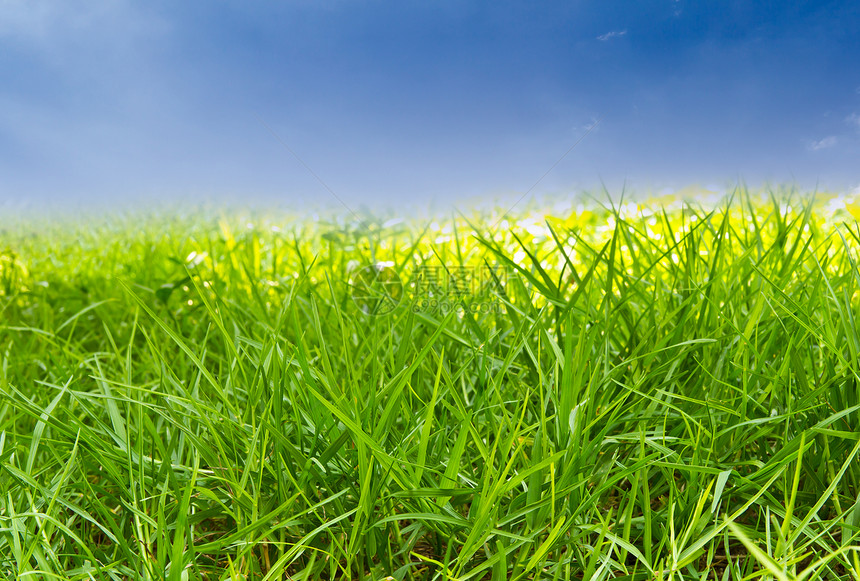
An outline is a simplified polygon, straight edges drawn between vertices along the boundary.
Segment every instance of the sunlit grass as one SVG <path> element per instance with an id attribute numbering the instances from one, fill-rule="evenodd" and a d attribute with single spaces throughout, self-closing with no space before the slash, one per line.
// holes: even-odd
<path id="1" fill-rule="evenodd" d="M 8 579 L 730 579 L 859 579 L 860 568 L 860 334 L 856 319 L 860 305 L 858 206 L 839 197 L 737 191 L 716 204 L 666 199 L 644 202 L 574 202 L 545 213 L 538 208 L 484 211 L 428 220 L 344 216 L 329 223 L 262 213 L 211 212 L 105 219 L 78 224 L 0 224 L 0 431 L 0 569 Z"/>

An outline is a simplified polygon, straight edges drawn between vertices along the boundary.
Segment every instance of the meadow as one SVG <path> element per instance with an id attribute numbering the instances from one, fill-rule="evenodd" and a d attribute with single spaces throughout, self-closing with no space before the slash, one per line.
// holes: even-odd
<path id="1" fill-rule="evenodd" d="M 548 208 L 489 209 L 429 219 L 388 219 L 348 213 L 325 221 L 268 212 L 155 212 L 61 221 L 0 217 L 0 579 L 294 580 L 771 579 L 860 579 L 860 270 L 860 208 L 835 195 L 738 189 L 714 204 L 672 199 L 614 202 L 582 199 Z"/>

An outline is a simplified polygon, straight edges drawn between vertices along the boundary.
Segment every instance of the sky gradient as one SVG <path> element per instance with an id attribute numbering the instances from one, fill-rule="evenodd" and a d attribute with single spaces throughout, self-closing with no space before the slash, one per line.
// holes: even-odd
<path id="1" fill-rule="evenodd" d="M 581 138 L 581 142 L 549 172 L 532 193 L 561 193 L 605 186 L 614 194 L 624 186 L 640 192 L 694 184 L 724 186 L 740 179 L 755 187 L 766 181 L 847 190 L 860 186 L 860 12 L 857 2 L 720 3 L 666 0 L 638 2 L 479 2 L 466 1 L 398 2 L 295 0 L 254 4 L 236 1 L 170 2 L 0 0 L 0 204 L 114 203 L 119 200 L 211 199 L 274 201 L 299 209 L 338 203 L 407 206 L 525 193 Z"/>

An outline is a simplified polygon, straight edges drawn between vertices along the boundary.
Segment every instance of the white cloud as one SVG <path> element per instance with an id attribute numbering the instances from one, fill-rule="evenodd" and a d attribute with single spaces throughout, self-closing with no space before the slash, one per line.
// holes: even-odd
<path id="1" fill-rule="evenodd" d="M 627 34 L 627 30 L 614 31 L 611 31 L 605 34 L 598 36 L 597 39 L 604 42 L 616 37 L 620 37 Z"/>
<path id="2" fill-rule="evenodd" d="M 78 30 L 87 28 L 104 13 L 112 8 L 112 4 L 105 2 L 78 3 L 72 2 L 65 3 L 53 0 L 0 0 L 0 37 L 11 37 L 19 39 L 40 40 L 54 34 L 61 28 L 67 30 Z"/>
<path id="3" fill-rule="evenodd" d="M 815 141 L 810 142 L 808 146 L 809 150 L 816 151 L 832 147 L 836 145 L 838 140 L 836 136 L 829 136 L 822 139 Z"/>
<path id="4" fill-rule="evenodd" d="M 39 79 L 41 91 L 31 94 L 12 82 L 0 86 L 0 133 L 11 141 L 10 149 L 20 151 L 23 158 L 41 160 L 58 175 L 105 166 L 107 158 L 117 160 L 121 152 L 134 151 L 134 142 L 144 140 L 158 123 L 178 107 L 179 91 L 165 80 L 154 48 L 172 31 L 169 23 L 145 5 L 136 6 L 127 0 L 0 0 L 0 54 L 11 49 L 28 57 L 15 64 L 23 74 Z"/>
<path id="5" fill-rule="evenodd" d="M 112 45 L 113 49 L 127 47 L 138 40 L 167 31 L 166 23 L 127 0 L 92 0 L 87 2 L 75 0 L 0 0 L 0 42 L 14 42 L 20 45 L 48 52 L 68 52 L 70 46 L 106 41 Z"/>
<path id="6" fill-rule="evenodd" d="M 588 122 L 580 126 L 574 127 L 574 130 L 580 132 L 593 131 L 591 130 L 597 131 L 599 128 L 599 124 L 602 120 L 602 116 L 595 114 L 590 114 Z"/>
<path id="7" fill-rule="evenodd" d="M 844 121 L 854 128 L 860 131 L 860 114 L 855 112 L 849 115 Z"/>
<path id="8" fill-rule="evenodd" d="M 52 18 L 51 14 L 57 6 L 47 2 L 36 1 L 28 2 L 21 0 L 0 0 L 0 37 L 19 37 L 42 36 L 47 32 L 47 24 Z"/>
<path id="9" fill-rule="evenodd" d="M 91 100 L 96 93 L 102 104 L 120 105 L 150 99 L 158 87 L 157 49 L 174 29 L 171 23 L 146 5 L 135 5 L 129 0 L 0 0 L 0 53 L 11 46 L 15 51 L 28 55 L 27 65 L 32 73 L 50 79 L 51 84 L 35 100 L 42 105 L 64 103 L 86 110 L 83 93 Z M 0 94 L 22 102 L 26 101 L 13 84 L 0 88 Z"/>

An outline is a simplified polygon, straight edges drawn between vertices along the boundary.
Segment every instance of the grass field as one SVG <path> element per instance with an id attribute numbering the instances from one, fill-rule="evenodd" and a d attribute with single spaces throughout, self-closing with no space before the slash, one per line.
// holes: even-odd
<path id="1" fill-rule="evenodd" d="M 669 200 L 613 205 L 588 202 L 552 211 L 475 212 L 432 222 L 343 218 L 328 224 L 262 213 L 200 212 L 106 218 L 79 223 L 5 221 L 0 239 L 0 570 L 6 579 L 638 579 L 860 579 L 860 290 L 858 209 L 832 197 L 738 192 L 711 208 Z"/>

